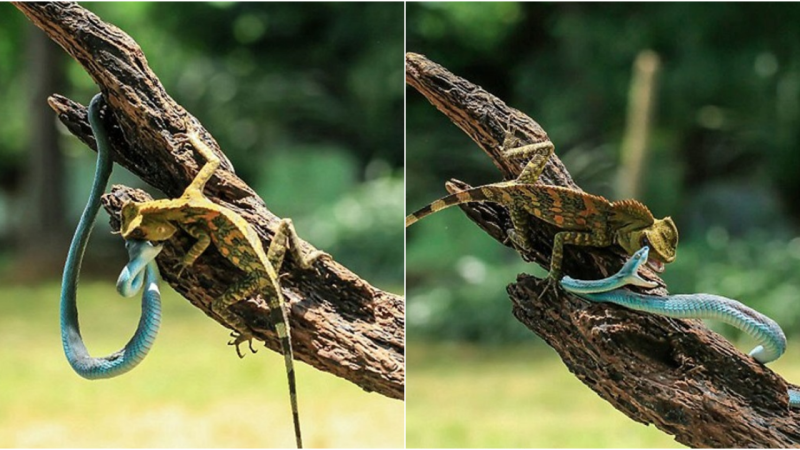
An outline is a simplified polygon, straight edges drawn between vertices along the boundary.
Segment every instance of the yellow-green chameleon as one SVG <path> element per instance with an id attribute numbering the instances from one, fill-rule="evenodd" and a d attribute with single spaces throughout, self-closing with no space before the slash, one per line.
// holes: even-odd
<path id="1" fill-rule="evenodd" d="M 286 308 L 280 285 L 278 273 L 283 261 L 287 247 L 301 268 L 308 269 L 319 257 L 328 257 L 326 253 L 316 250 L 306 254 L 289 218 L 281 220 L 267 252 L 265 252 L 255 229 L 242 217 L 233 211 L 212 202 L 203 195 L 205 185 L 220 165 L 220 160 L 187 123 L 186 139 L 207 162 L 179 198 L 149 201 L 141 203 L 131 202 L 123 205 L 121 230 L 122 238 L 160 242 L 171 238 L 179 229 L 184 231 L 196 239 L 196 243 L 187 251 L 180 264 L 180 273 L 195 262 L 198 257 L 213 243 L 221 254 L 246 274 L 241 279 L 235 282 L 218 298 L 211 303 L 212 311 L 234 326 L 236 333 L 234 344 L 238 345 L 251 340 L 252 336 L 242 319 L 230 310 L 230 306 L 259 292 L 268 301 L 271 321 L 280 340 L 288 378 L 296 441 L 299 449 L 303 446 L 299 422 L 291 336 Z"/>
<path id="2" fill-rule="evenodd" d="M 529 216 L 534 216 L 563 230 L 555 234 L 548 277 L 552 283 L 560 278 L 564 245 L 605 247 L 618 244 L 630 255 L 646 245 L 651 248 L 648 266 L 659 272 L 663 271 L 664 264 L 675 260 L 678 241 L 678 231 L 671 218 L 655 219 L 646 206 L 635 200 L 627 200 L 612 202 L 602 197 L 569 188 L 542 184 L 538 180 L 554 149 L 551 141 L 516 147 L 514 138 L 506 138 L 503 152 L 507 158 L 529 160 L 517 179 L 473 188 L 444 197 L 407 216 L 406 227 L 431 214 L 454 205 L 475 202 L 490 202 L 500 204 L 508 209 L 514 230 L 509 230 L 509 237 L 514 245 L 524 250 L 531 250 L 530 233 L 532 222 Z"/>

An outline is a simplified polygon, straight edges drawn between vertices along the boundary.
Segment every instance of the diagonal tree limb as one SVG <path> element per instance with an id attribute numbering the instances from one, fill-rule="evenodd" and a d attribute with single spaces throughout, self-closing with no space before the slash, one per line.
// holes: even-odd
<path id="1" fill-rule="evenodd" d="M 210 134 L 182 107 L 171 98 L 149 67 L 141 49 L 131 37 L 75 3 L 20 3 L 14 5 L 81 64 L 98 85 L 107 100 L 106 123 L 112 125 L 110 136 L 115 161 L 170 197 L 178 196 L 194 177 L 202 162 L 196 160 L 192 151 L 180 144 L 176 136 L 185 131 L 187 117 L 208 142 L 213 142 Z M 318 261 L 312 270 L 299 270 L 290 257 L 286 259 L 282 284 L 289 307 L 296 358 L 317 368 L 349 380 L 367 391 L 374 391 L 391 398 L 402 399 L 404 390 L 404 302 L 402 297 L 377 289 L 334 261 Z M 210 312 L 210 302 L 241 274 L 214 250 L 209 250 L 181 278 L 177 278 L 176 264 L 190 245 L 189 236 L 179 234 L 168 242 L 158 260 L 164 279 L 177 291 L 212 318 L 225 325 L 224 320 Z M 222 166 L 208 184 L 205 193 L 212 200 L 241 214 L 256 228 L 266 249 L 273 235 L 272 229 L 279 219 L 269 211 L 255 192 L 233 173 L 232 168 L 214 141 L 213 147 L 223 158 Z M 234 307 L 258 339 L 264 340 L 269 348 L 279 352 L 280 345 L 270 325 L 266 302 L 258 296 Z M 70 131 L 93 149 L 95 145 L 87 120 L 85 107 L 62 96 L 53 95 L 48 102 Z M 116 230 L 122 201 L 129 199 L 144 201 L 150 198 L 144 192 L 116 185 L 104 198 L 105 206 L 112 216 L 112 225 Z"/>
<path id="2" fill-rule="evenodd" d="M 528 275 L 519 275 L 517 282 L 508 286 L 514 316 L 556 350 L 570 371 L 605 400 L 637 422 L 654 425 L 683 444 L 695 447 L 779 447 L 800 446 L 800 412 L 788 408 L 787 383 L 773 372 L 736 349 L 724 338 L 708 329 L 698 320 L 677 320 L 633 311 L 613 305 L 588 303 L 561 290 L 550 289 L 539 298 L 545 283 Z M 547 140 L 545 132 L 531 119 L 475 85 L 455 75 L 421 55 L 410 53 L 406 55 L 406 80 L 475 141 L 488 155 L 506 179 L 516 178 L 522 167 L 504 159 L 499 151 L 509 123 L 524 144 Z M 572 247 L 564 258 L 565 272 L 577 278 L 599 278 L 615 272 L 621 266 L 622 258 L 614 249 L 589 249 Z M 491 204 L 469 204 L 462 207 L 469 217 L 494 238 L 505 244 L 506 230 L 512 228 L 505 209 Z M 543 223 L 533 235 L 534 251 L 522 257 L 547 267 L 555 228 Z M 559 159 L 554 156 L 542 175 L 545 183 L 577 188 Z M 470 185 L 453 179 L 447 186 L 450 193 L 465 189 Z M 662 284 L 650 293 L 665 294 L 664 284 L 652 272 L 645 276 Z"/>

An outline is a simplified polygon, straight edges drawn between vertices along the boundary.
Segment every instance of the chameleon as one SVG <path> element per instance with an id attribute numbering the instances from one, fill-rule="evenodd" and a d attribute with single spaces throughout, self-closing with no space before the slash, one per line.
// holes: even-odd
<path id="1" fill-rule="evenodd" d="M 96 358 L 90 356 L 82 338 L 78 321 L 77 298 L 78 279 L 84 254 L 100 207 L 100 198 L 107 185 L 112 169 L 108 138 L 99 115 L 103 95 L 97 94 L 92 100 L 88 109 L 88 118 L 97 143 L 98 156 L 94 180 L 87 204 L 81 216 L 69 249 L 63 272 L 60 305 L 60 320 L 62 343 L 65 355 L 70 365 L 77 374 L 88 379 L 97 379 L 114 377 L 130 371 L 142 361 L 152 347 L 160 325 L 161 313 L 159 282 L 160 277 L 158 268 L 153 260 L 163 247 L 146 241 L 132 239 L 126 242 L 131 261 L 122 271 L 117 286 L 118 293 L 130 297 L 144 287 L 141 305 L 141 317 L 135 333 L 123 349 L 104 357 Z"/>
<path id="2" fill-rule="evenodd" d="M 528 159 L 527 164 L 515 180 L 484 185 L 446 196 L 422 208 L 406 217 L 406 228 L 429 215 L 451 206 L 474 202 L 493 202 L 508 208 L 513 227 L 508 233 L 510 240 L 516 247 L 529 251 L 533 247 L 530 241 L 531 215 L 564 230 L 556 233 L 553 243 L 548 278 L 552 284 L 560 278 L 564 245 L 605 247 L 618 244 L 630 255 L 647 244 L 653 249 L 648 264 L 655 271 L 662 272 L 665 264 L 675 261 L 678 241 L 678 230 L 672 218 L 656 219 L 645 205 L 635 200 L 609 201 L 603 197 L 586 193 L 580 190 L 540 183 L 539 178 L 555 147 L 550 141 L 516 147 L 515 138 L 507 137 L 502 146 L 503 152 L 508 159 Z"/>
<path id="3" fill-rule="evenodd" d="M 178 137 L 191 145 L 206 162 L 179 198 L 125 203 L 121 211 L 121 233 L 123 238 L 162 242 L 172 237 L 178 230 L 182 230 L 197 240 L 183 257 L 177 268 L 179 276 L 198 259 L 212 243 L 221 254 L 246 275 L 232 283 L 222 295 L 212 301 L 211 310 L 234 327 L 234 344 L 239 352 L 239 344 L 252 341 L 253 337 L 242 318 L 228 308 L 260 292 L 268 302 L 270 317 L 280 341 L 288 380 L 295 435 L 298 448 L 302 448 L 291 337 L 287 312 L 278 274 L 288 248 L 300 268 L 309 269 L 320 257 L 329 257 L 326 253 L 316 250 L 306 254 L 290 219 L 281 219 L 266 253 L 255 230 L 241 215 L 211 201 L 203 195 L 203 189 L 220 165 L 220 160 L 187 121 L 186 133 Z"/>
<path id="4" fill-rule="evenodd" d="M 745 332 L 758 341 L 759 345 L 748 354 L 763 365 L 781 357 L 786 348 L 786 337 L 779 325 L 772 319 L 734 300 L 721 296 L 703 293 L 683 295 L 657 296 L 640 294 L 621 288 L 627 284 L 650 288 L 655 287 L 655 283 L 645 280 L 638 276 L 638 269 L 648 258 L 649 246 L 642 246 L 615 275 L 599 280 L 579 280 L 566 276 L 559 282 L 565 290 L 593 302 L 604 302 L 617 304 L 631 309 L 676 318 L 692 318 L 720 320 Z M 800 408 L 800 391 L 788 389 L 789 407 Z"/>

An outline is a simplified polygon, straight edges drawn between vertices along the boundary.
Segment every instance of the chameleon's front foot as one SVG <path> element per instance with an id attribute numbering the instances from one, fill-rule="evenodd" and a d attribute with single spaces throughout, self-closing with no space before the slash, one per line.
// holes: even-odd
<path id="1" fill-rule="evenodd" d="M 316 261 L 324 259 L 330 260 L 332 259 L 331 255 L 323 251 L 319 250 L 314 250 L 308 254 L 299 261 L 299 265 L 303 270 L 311 268 Z"/>
<path id="2" fill-rule="evenodd" d="M 232 345 L 235 346 L 237 355 L 241 358 L 244 358 L 245 354 L 242 353 L 240 347 L 241 343 L 247 342 L 250 351 L 255 354 L 257 351 L 253 346 L 253 342 L 254 336 L 233 331 L 231 334 L 232 340 L 228 342 L 228 345 Z"/>
<path id="3" fill-rule="evenodd" d="M 193 265 L 198 258 L 205 250 L 208 246 L 210 239 L 201 239 L 189 250 L 187 254 L 182 257 L 180 261 L 173 266 L 177 278 L 181 278 L 184 272 Z"/>
<path id="4" fill-rule="evenodd" d="M 182 261 L 173 266 L 173 269 L 176 273 L 176 278 L 181 279 L 184 272 L 189 266 Z"/>
<path id="5" fill-rule="evenodd" d="M 551 289 L 555 292 L 558 288 L 559 284 L 560 273 L 555 273 L 551 270 L 547 277 L 544 280 L 545 286 L 542 290 L 537 299 L 541 299 L 547 291 Z"/>

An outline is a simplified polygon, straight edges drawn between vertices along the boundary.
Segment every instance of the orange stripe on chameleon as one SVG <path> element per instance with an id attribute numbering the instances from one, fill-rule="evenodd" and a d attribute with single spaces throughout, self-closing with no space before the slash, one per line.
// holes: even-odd
<path id="1" fill-rule="evenodd" d="M 553 211 L 559 210 L 560 212 L 562 205 L 562 200 L 560 194 L 556 191 L 551 189 L 547 189 L 546 191 L 553 201 Z"/>
<path id="2" fill-rule="evenodd" d="M 599 212 L 596 205 L 594 201 L 591 197 L 587 196 L 582 196 L 583 201 L 584 205 L 584 209 L 579 212 L 579 216 L 588 217 L 592 215 L 598 214 Z"/>
<path id="3" fill-rule="evenodd" d="M 456 192 L 456 197 L 459 201 L 460 202 L 467 202 L 473 199 L 470 193 L 466 191 L 462 191 L 457 193 Z"/>

